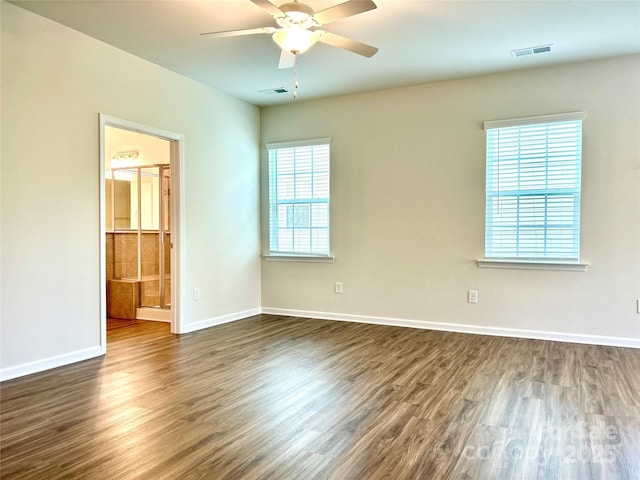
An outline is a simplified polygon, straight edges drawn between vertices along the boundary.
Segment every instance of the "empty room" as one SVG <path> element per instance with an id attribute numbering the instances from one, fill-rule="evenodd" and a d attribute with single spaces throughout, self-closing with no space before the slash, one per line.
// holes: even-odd
<path id="1" fill-rule="evenodd" d="M 5 479 L 292 479 L 345 480 L 640 479 L 640 1 L 192 0 L 1 0 L 0 227 L 0 478 Z"/>

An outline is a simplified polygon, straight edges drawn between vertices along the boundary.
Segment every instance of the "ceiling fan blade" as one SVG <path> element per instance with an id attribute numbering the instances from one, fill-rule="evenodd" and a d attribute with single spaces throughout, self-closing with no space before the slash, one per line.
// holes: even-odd
<path id="1" fill-rule="evenodd" d="M 313 19 L 320 25 L 325 25 L 340 19 L 369 11 L 377 8 L 376 4 L 370 0 L 351 0 L 320 11 L 314 14 Z"/>
<path id="2" fill-rule="evenodd" d="M 371 57 L 377 53 L 378 48 L 329 32 L 323 31 L 315 31 L 320 33 L 318 40 L 323 43 L 331 45 L 335 47 L 341 48 L 366 57 Z"/>
<path id="3" fill-rule="evenodd" d="M 293 68 L 295 63 L 296 57 L 295 55 L 291 53 L 286 50 L 282 49 L 278 67 L 280 69 L 284 69 Z"/>
<path id="4" fill-rule="evenodd" d="M 273 27 L 262 27 L 260 28 L 249 29 L 241 30 L 237 30 L 214 32 L 207 32 L 199 34 L 202 36 L 209 36 L 214 38 L 227 37 L 247 35 L 260 34 L 272 34 L 277 30 Z"/>
<path id="5" fill-rule="evenodd" d="M 284 13 L 276 6 L 267 0 L 251 0 L 253 3 L 268 13 L 272 16 L 277 17 L 284 16 Z"/>

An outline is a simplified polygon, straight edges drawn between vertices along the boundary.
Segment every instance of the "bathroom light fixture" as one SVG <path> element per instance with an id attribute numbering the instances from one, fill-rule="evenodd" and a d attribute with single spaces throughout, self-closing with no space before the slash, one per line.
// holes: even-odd
<path id="1" fill-rule="evenodd" d="M 119 152 L 115 154 L 111 157 L 110 168 L 113 169 L 119 168 L 130 167 L 136 165 L 139 158 L 139 151 L 127 151 L 125 152 Z"/>
<path id="2" fill-rule="evenodd" d="M 136 159 L 140 156 L 138 151 L 128 151 L 126 152 L 119 152 L 115 154 L 112 156 L 112 160 L 116 159 L 120 160 L 129 159 Z"/>

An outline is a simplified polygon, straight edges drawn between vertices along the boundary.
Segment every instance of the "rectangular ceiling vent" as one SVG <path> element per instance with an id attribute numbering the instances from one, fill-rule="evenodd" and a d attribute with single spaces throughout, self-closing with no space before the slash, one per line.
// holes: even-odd
<path id="1" fill-rule="evenodd" d="M 519 57 L 538 54 L 551 52 L 553 44 L 548 44 L 550 45 L 545 45 L 525 48 L 521 49 L 513 50 L 512 49 L 511 54 L 514 58 Z"/>
<path id="2" fill-rule="evenodd" d="M 270 95 L 287 93 L 289 91 L 285 88 L 283 87 L 277 87 L 279 88 L 274 88 L 263 90 L 261 90 L 258 92 L 266 95 Z"/>

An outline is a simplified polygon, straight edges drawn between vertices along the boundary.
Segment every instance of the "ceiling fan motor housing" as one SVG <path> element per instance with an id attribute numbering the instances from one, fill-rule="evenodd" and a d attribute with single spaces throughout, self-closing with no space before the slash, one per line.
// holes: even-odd
<path id="1" fill-rule="evenodd" d="M 279 20 L 278 23 L 285 27 L 290 27 L 295 26 L 301 28 L 309 28 L 314 25 L 313 16 L 315 12 L 311 7 L 305 4 L 297 2 L 290 2 L 282 5 L 278 8 L 286 15 L 282 19 L 283 25 Z"/>

